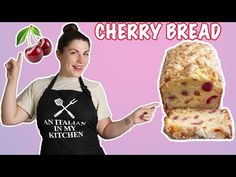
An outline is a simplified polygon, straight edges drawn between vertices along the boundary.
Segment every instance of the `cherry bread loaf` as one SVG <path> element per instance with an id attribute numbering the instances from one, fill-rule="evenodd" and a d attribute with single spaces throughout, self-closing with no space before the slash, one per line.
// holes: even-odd
<path id="1" fill-rule="evenodd" d="M 160 92 L 164 110 L 167 115 L 164 118 L 164 124 L 163 131 L 169 138 L 178 140 L 199 139 L 232 139 L 233 125 L 232 121 L 230 117 L 229 110 L 225 109 L 220 109 L 222 96 L 224 85 L 223 75 L 221 70 L 220 63 L 216 50 L 211 46 L 205 43 L 186 41 L 170 49 L 166 53 L 160 77 Z"/>
<path id="2" fill-rule="evenodd" d="M 217 54 L 214 48 L 207 44 L 198 42 L 187 42 L 189 41 L 181 43 L 174 48 L 169 49 L 166 54 L 161 73 L 160 78 L 160 92 L 162 99 L 164 109 L 167 114 L 171 110 L 177 108 L 196 108 L 213 109 L 217 109 L 220 105 L 223 89 L 224 84 L 221 72 L 220 64 L 218 59 Z"/>
<path id="3" fill-rule="evenodd" d="M 217 109 L 218 110 L 212 109 L 214 110 L 208 109 L 193 109 L 190 108 L 186 109 L 175 109 L 170 111 L 169 115 L 164 118 L 164 132 L 172 139 L 182 140 L 187 139 L 232 139 L 232 124 L 229 112 L 227 109 L 221 109 L 223 110 Z"/>

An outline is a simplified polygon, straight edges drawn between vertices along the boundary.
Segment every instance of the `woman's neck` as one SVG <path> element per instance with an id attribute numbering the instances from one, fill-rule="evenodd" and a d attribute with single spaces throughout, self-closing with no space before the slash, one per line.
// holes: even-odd
<path id="1" fill-rule="evenodd" d="M 74 76 L 64 73 L 66 72 L 59 71 L 58 75 L 62 77 L 69 78 L 79 78 L 81 76 Z"/>

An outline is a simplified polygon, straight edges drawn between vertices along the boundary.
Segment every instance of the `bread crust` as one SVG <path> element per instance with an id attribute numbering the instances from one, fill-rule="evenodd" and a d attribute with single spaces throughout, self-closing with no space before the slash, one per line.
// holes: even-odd
<path id="1" fill-rule="evenodd" d="M 191 78 L 209 80 L 216 83 L 220 87 L 222 87 L 222 83 L 223 81 L 221 73 L 220 64 L 217 54 L 214 48 L 209 45 L 205 43 L 195 42 L 185 42 L 178 45 L 174 48 L 169 49 L 166 54 L 160 79 L 160 89 L 164 85 L 171 80 L 176 79 L 187 78 Z"/>

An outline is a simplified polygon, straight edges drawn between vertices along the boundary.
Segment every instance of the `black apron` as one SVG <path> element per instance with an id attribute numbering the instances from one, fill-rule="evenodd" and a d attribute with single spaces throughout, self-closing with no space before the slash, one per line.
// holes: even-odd
<path id="1" fill-rule="evenodd" d="M 56 154 L 60 155 L 65 154 L 91 154 L 103 155 L 105 154 L 100 144 L 97 133 L 96 128 L 98 120 L 97 113 L 92 100 L 90 92 L 84 84 L 80 76 L 79 81 L 82 91 L 82 92 L 71 90 L 51 90 L 57 78 L 57 74 L 51 82 L 47 88 L 44 92 L 39 101 L 37 108 L 37 125 L 39 130 L 42 137 L 42 141 L 40 154 Z"/>

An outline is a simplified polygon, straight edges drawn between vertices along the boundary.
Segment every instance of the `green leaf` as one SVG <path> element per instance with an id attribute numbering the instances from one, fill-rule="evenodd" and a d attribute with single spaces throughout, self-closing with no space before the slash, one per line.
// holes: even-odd
<path id="1" fill-rule="evenodd" d="M 41 36 L 39 28 L 35 26 L 31 26 L 31 28 L 30 28 L 34 35 L 39 36 Z"/>
<path id="2" fill-rule="evenodd" d="M 17 38 L 17 45 L 16 43 L 17 46 L 23 43 L 23 41 L 24 43 L 29 32 L 29 27 L 22 29 L 19 33 L 18 31 Z"/>

